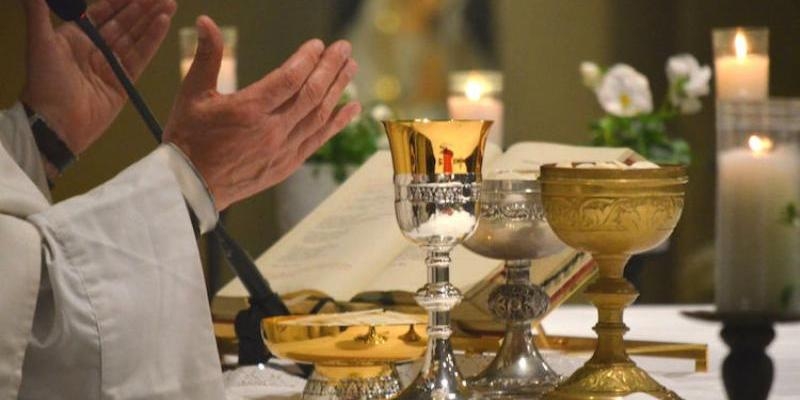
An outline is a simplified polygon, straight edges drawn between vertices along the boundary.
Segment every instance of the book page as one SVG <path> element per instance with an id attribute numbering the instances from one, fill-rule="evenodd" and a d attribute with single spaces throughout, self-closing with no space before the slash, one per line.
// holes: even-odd
<path id="1" fill-rule="evenodd" d="M 400 254 L 386 266 L 374 280 L 368 284 L 365 291 L 389 291 L 398 290 L 414 292 L 427 283 L 427 272 L 425 262 L 426 253 L 421 247 L 409 242 Z M 502 267 L 502 261 L 486 258 L 476 254 L 459 245 L 451 253 L 452 264 L 450 270 L 450 282 L 464 292 L 471 290 L 474 286 L 481 282 L 488 276 L 496 274 Z"/>
<path id="2" fill-rule="evenodd" d="M 584 161 L 588 162 L 599 161 L 637 161 L 645 159 L 630 149 L 625 148 L 596 147 L 567 145 L 539 142 L 521 142 L 511 146 L 506 152 L 491 163 L 484 171 L 484 177 L 491 176 L 499 171 L 522 170 L 533 170 L 538 171 L 541 165 L 553 163 L 573 161 Z"/>
<path id="3" fill-rule="evenodd" d="M 284 293 L 308 289 L 318 290 L 338 300 L 348 300 L 363 289 L 400 251 L 407 241 L 401 234 L 395 218 L 391 159 L 388 151 L 380 151 L 374 155 L 332 195 L 256 260 L 257 265 L 277 293 Z M 247 293 L 239 280 L 235 278 L 217 294 L 216 298 L 235 297 L 247 297 Z"/>

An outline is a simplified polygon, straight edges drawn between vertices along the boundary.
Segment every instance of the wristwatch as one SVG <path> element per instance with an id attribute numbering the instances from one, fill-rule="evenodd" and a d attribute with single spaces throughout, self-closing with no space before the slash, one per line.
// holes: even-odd
<path id="1" fill-rule="evenodd" d="M 35 141 L 39 150 L 42 154 L 60 173 L 75 161 L 76 157 L 64 142 L 48 125 L 45 119 L 26 104 L 23 103 L 24 110 L 28 118 L 29 124 L 34 136 Z"/>

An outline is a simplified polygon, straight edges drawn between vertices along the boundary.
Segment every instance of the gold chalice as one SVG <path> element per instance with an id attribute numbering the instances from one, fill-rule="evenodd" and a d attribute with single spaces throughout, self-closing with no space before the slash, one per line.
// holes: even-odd
<path id="1" fill-rule="evenodd" d="M 314 365 L 314 372 L 305 386 L 302 397 L 307 400 L 380 400 L 395 397 L 402 387 L 394 364 L 419 359 L 425 352 L 426 337 L 415 332 L 424 329 L 424 315 L 410 315 L 388 312 L 376 317 L 383 319 L 380 325 L 369 323 L 370 312 L 354 312 L 334 315 L 324 314 L 313 316 L 279 316 L 263 320 L 262 327 L 266 345 L 272 354 L 279 358 L 299 363 Z"/>
<path id="2" fill-rule="evenodd" d="M 657 169 L 626 169 L 620 170 L 564 168 L 547 165 L 541 168 L 542 199 L 547 220 L 558 237 L 569 246 L 592 254 L 599 266 L 599 279 L 587 288 L 586 295 L 598 309 L 599 321 L 593 328 L 598 336 L 596 349 L 590 360 L 545 397 L 549 399 L 591 399 L 595 400 L 620 399 L 629 394 L 642 392 L 664 399 L 679 399 L 677 395 L 658 383 L 630 359 L 624 347 L 623 336 L 628 329 L 623 320 L 623 310 L 637 298 L 639 293 L 632 284 L 623 277 L 624 268 L 630 256 L 653 248 L 668 238 L 679 220 L 683 207 L 685 186 L 688 180 L 684 166 L 663 166 Z"/>

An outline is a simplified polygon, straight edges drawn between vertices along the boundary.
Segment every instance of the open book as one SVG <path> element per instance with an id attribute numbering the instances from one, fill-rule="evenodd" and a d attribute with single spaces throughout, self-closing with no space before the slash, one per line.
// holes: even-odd
<path id="1" fill-rule="evenodd" d="M 349 300 L 363 292 L 403 291 L 414 292 L 426 283 L 425 253 L 403 236 L 395 219 L 393 175 L 390 153 L 385 150 L 376 153 L 335 192 L 257 259 L 256 263 L 275 291 L 282 294 L 310 289 L 320 291 L 337 300 Z M 495 146 L 487 146 L 483 169 L 484 177 L 498 170 L 538 169 L 539 165 L 564 161 L 630 161 L 643 159 L 627 148 L 607 148 L 583 147 L 533 142 L 513 144 L 504 154 Z M 502 261 L 482 257 L 459 245 L 452 251 L 451 282 L 462 290 L 466 299 L 454 312 L 454 318 L 473 321 L 492 321 L 485 303 L 489 292 L 500 280 Z M 571 249 L 566 249 L 560 253 L 534 262 L 532 270 L 532 282 L 543 285 L 555 304 L 559 304 L 592 275 L 594 266 L 589 256 Z M 234 279 L 217 293 L 212 304 L 212 314 L 218 319 L 231 319 L 232 310 L 246 309 L 247 292 L 239 280 Z"/>

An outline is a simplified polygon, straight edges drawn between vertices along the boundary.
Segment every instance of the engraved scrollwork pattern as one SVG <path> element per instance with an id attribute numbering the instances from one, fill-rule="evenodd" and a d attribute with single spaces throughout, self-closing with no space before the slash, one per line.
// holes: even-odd
<path id="1" fill-rule="evenodd" d="M 445 204 L 461 204 L 470 202 L 474 202 L 477 196 L 478 186 L 471 184 L 465 184 L 453 183 L 451 184 L 411 184 L 407 185 L 408 201 L 415 202 Z"/>
<path id="2" fill-rule="evenodd" d="M 489 308 L 494 315 L 499 318 L 511 321 L 528 321 L 533 320 L 542 315 L 547 309 L 549 305 L 549 300 L 547 294 L 540 288 L 531 285 L 517 284 L 505 284 L 496 288 L 489 296 Z"/>
<path id="3" fill-rule="evenodd" d="M 635 392 L 658 393 L 664 400 L 679 400 L 679 397 L 656 382 L 645 372 L 637 368 L 624 367 L 600 368 L 584 368 L 579 370 L 564 383 L 563 387 L 568 388 L 567 393 L 572 392 L 579 394 L 593 393 L 628 394 Z M 570 384 L 573 382 L 581 382 L 580 386 Z"/>
<path id="4" fill-rule="evenodd" d="M 543 221 L 545 217 L 544 210 L 539 203 L 520 202 L 508 203 L 485 202 L 481 204 L 481 218 L 492 220 L 503 219 L 513 221 L 536 220 Z"/>
<path id="5" fill-rule="evenodd" d="M 305 388 L 303 394 L 304 398 L 350 400 L 378 400 L 387 399 L 396 396 L 401 390 L 398 380 L 390 376 L 382 376 L 378 377 L 357 379 L 342 379 L 335 381 L 331 381 L 315 379 L 310 379 Z"/>
<path id="6" fill-rule="evenodd" d="M 682 196 L 609 197 L 571 197 L 551 196 L 545 203 L 545 209 L 548 220 L 551 225 L 573 230 L 590 231 L 627 231 L 672 230 L 676 224 L 682 210 L 684 200 Z"/>

